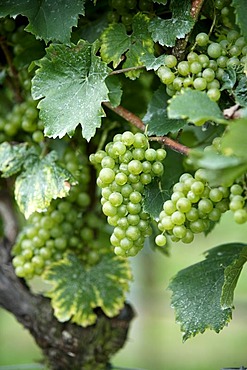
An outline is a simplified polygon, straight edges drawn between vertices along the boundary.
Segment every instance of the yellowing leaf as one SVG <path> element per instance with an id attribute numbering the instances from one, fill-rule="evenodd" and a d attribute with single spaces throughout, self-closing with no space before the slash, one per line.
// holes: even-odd
<path id="1" fill-rule="evenodd" d="M 88 269 L 84 267 L 79 259 L 73 254 L 69 254 L 62 260 L 52 264 L 43 277 L 52 285 L 52 289 L 46 295 L 51 298 L 51 302 L 57 319 L 62 322 L 70 320 L 81 326 L 87 326 L 95 323 L 97 316 L 94 312 L 95 307 L 100 307 L 107 316 L 112 317 L 118 314 L 124 304 L 125 297 L 125 293 L 128 289 L 128 283 L 131 278 L 129 266 L 126 259 L 121 259 L 111 254 L 105 255 L 99 263 Z"/>
<path id="2" fill-rule="evenodd" d="M 15 187 L 15 197 L 21 212 L 28 218 L 33 212 L 38 211 L 38 212 L 45 211 L 50 204 L 51 200 L 53 199 L 65 197 L 68 193 L 70 189 L 70 183 L 72 183 L 72 177 L 68 171 L 62 168 L 55 163 L 56 159 L 55 153 L 51 152 L 45 157 L 41 159 L 37 156 L 34 156 L 25 163 L 25 170 L 16 178 Z"/>

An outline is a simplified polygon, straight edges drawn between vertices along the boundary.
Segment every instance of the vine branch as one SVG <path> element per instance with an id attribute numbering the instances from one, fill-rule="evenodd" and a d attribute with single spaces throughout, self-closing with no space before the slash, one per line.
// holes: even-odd
<path id="1" fill-rule="evenodd" d="M 192 0 L 191 3 L 191 15 L 195 21 L 197 20 L 202 7 L 203 6 L 204 0 Z"/>
<path id="2" fill-rule="evenodd" d="M 21 102 L 24 100 L 23 99 L 20 92 L 19 80 L 18 73 L 13 63 L 11 55 L 8 48 L 6 44 L 6 40 L 2 37 L 0 37 L 0 46 L 6 59 L 8 65 L 10 70 L 10 74 L 9 75 L 11 79 L 12 88 L 13 88 L 15 94 L 15 98 L 17 102 Z"/>
<path id="3" fill-rule="evenodd" d="M 103 104 L 108 108 L 129 122 L 142 131 L 145 131 L 146 127 L 141 119 L 137 116 L 123 107 L 121 106 L 114 107 L 108 102 L 104 102 Z M 150 141 L 157 141 L 163 144 L 171 149 L 184 155 L 188 155 L 190 149 L 182 144 L 166 136 L 149 137 Z"/>

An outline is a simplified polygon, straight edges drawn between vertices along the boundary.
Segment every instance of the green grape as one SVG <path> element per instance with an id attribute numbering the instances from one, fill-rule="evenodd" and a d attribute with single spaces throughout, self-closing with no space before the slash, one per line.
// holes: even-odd
<path id="1" fill-rule="evenodd" d="M 205 90 L 207 86 L 207 82 L 205 78 L 201 77 L 199 77 L 195 79 L 193 83 L 193 85 L 196 90 L 201 90 L 199 91 Z"/>
<path id="2" fill-rule="evenodd" d="M 206 33 L 200 32 L 202 33 L 197 34 L 196 39 L 196 41 L 198 45 L 204 47 L 202 46 L 206 46 L 209 42 L 209 37 Z"/>
<path id="3" fill-rule="evenodd" d="M 222 54 L 222 46 L 218 43 L 213 42 L 213 43 L 210 44 L 207 49 L 207 53 L 211 58 L 215 59 L 219 58 Z"/>
<path id="4" fill-rule="evenodd" d="M 181 76 L 185 76 L 189 75 L 190 71 L 190 66 L 188 62 L 187 61 L 183 61 L 178 63 L 177 68 L 178 71 Z"/>
<path id="5" fill-rule="evenodd" d="M 165 58 L 165 65 L 169 68 L 174 68 L 177 64 L 177 58 L 173 55 L 166 55 Z"/>
<path id="6" fill-rule="evenodd" d="M 194 74 L 197 74 L 201 72 L 202 71 L 202 67 L 201 63 L 197 61 L 193 61 L 190 65 L 190 72 Z"/>
<path id="7" fill-rule="evenodd" d="M 157 71 L 157 74 L 161 81 L 163 83 L 167 85 L 171 84 L 175 78 L 175 74 L 171 71 L 171 69 L 165 66 L 161 66 Z"/>

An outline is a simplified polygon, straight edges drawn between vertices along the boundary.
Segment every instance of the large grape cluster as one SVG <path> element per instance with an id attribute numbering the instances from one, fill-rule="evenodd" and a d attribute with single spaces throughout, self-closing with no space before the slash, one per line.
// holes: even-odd
<path id="1" fill-rule="evenodd" d="M 67 169 L 72 173 L 79 183 L 72 187 L 69 196 L 65 199 L 55 199 L 48 208 L 46 212 L 32 214 L 28 220 L 26 225 L 21 232 L 13 249 L 13 264 L 15 268 L 16 275 L 27 279 L 31 279 L 36 275 L 41 275 L 46 267 L 55 261 L 62 259 L 65 252 L 72 251 L 78 255 L 84 264 L 88 265 L 92 265 L 98 262 L 107 247 L 109 248 L 109 244 L 100 245 L 99 234 L 103 233 L 103 222 L 98 214 L 90 210 L 90 197 L 88 192 L 90 177 L 90 167 L 86 156 L 83 152 L 79 157 L 73 150 L 68 148 L 63 158 Z"/>
<path id="2" fill-rule="evenodd" d="M 128 130 L 122 134 L 118 134 L 113 138 L 113 142 L 109 142 L 105 147 L 105 151 L 101 150 L 90 157 L 92 163 L 100 165 L 100 170 L 98 175 L 97 184 L 102 190 L 102 198 L 101 200 L 103 213 L 107 216 L 108 223 L 114 227 L 110 240 L 116 254 L 122 256 L 135 256 L 144 244 L 145 238 L 151 234 L 150 219 L 149 215 L 143 211 L 144 186 L 150 184 L 154 176 L 161 176 L 163 172 L 163 166 L 162 162 L 166 155 L 166 151 L 161 148 L 157 149 L 149 148 L 148 138 L 142 133 L 134 134 Z"/>
<path id="3" fill-rule="evenodd" d="M 223 84 L 226 70 L 230 67 L 237 68 L 243 68 L 247 60 L 247 45 L 243 36 L 236 30 L 232 29 L 225 34 L 222 32 L 217 42 L 210 40 L 208 34 L 202 32 L 197 35 L 195 40 L 197 48 L 189 52 L 185 60 L 178 62 L 177 58 L 173 55 L 166 55 L 164 64 L 157 70 L 157 74 L 162 82 L 167 85 L 166 90 L 168 95 L 172 96 L 177 93 L 186 88 L 193 89 L 206 92 L 210 99 L 214 101 L 219 101 L 221 94 L 221 88 Z"/>
<path id="4" fill-rule="evenodd" d="M 200 169 L 196 171 L 194 176 L 188 173 L 184 173 L 180 178 L 178 183 L 173 186 L 173 191 L 170 199 L 164 202 L 163 209 L 159 215 L 158 226 L 159 229 L 162 233 L 156 237 L 156 244 L 159 246 L 164 246 L 167 241 L 166 235 L 170 236 L 172 241 L 176 242 L 181 241 L 185 243 L 191 243 L 194 238 L 194 234 L 202 233 L 210 229 L 211 224 L 219 221 L 221 217 L 222 213 L 226 212 L 229 208 L 229 188 L 221 186 L 211 188 L 208 184 L 204 171 Z"/>

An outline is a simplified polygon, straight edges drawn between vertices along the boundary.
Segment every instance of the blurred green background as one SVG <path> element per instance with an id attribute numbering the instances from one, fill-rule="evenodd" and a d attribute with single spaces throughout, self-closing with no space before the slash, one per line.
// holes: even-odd
<path id="1" fill-rule="evenodd" d="M 170 280 L 179 270 L 203 259 L 203 251 L 224 243 L 235 242 L 245 242 L 247 234 L 247 225 L 237 225 L 233 222 L 231 214 L 225 214 L 221 221 L 207 238 L 198 235 L 194 242 L 189 246 L 182 244 L 173 244 L 170 257 L 164 257 L 160 253 L 151 251 L 147 247 L 136 258 L 132 259 L 133 272 L 135 280 L 132 284 L 127 299 L 133 306 L 136 312 L 136 316 L 132 323 L 125 347 L 112 359 L 113 365 L 134 369 L 155 370 L 219 370 L 224 367 L 239 367 L 243 365 L 247 366 L 247 356 L 246 352 L 247 334 L 246 314 L 247 310 L 247 272 L 245 268 L 242 272 L 235 294 L 233 318 L 229 325 L 218 334 L 209 330 L 183 343 L 179 325 L 175 323 L 174 312 L 170 307 L 170 293 L 167 289 Z M 37 362 L 41 357 L 40 352 L 29 333 L 8 313 L 0 309 L 0 365 L 11 365 Z"/>

